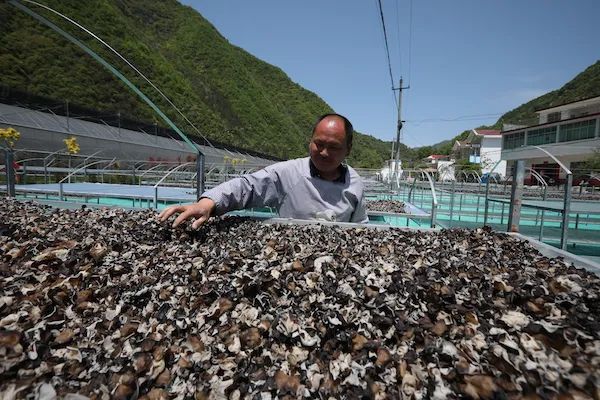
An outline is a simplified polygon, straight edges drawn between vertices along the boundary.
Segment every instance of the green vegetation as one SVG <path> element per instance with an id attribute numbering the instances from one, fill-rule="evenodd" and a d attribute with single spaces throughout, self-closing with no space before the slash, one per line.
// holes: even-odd
<path id="1" fill-rule="evenodd" d="M 477 172 L 477 173 L 481 175 L 482 171 L 481 170 L 481 164 L 473 163 L 469 161 L 466 159 L 460 159 L 462 160 L 457 160 L 456 165 L 456 170 L 469 171 Z"/>
<path id="2" fill-rule="evenodd" d="M 538 123 L 538 117 L 535 111 L 552 107 L 593 97 L 600 96 L 600 61 L 597 61 L 558 90 L 553 91 L 543 95 L 508 112 L 501 116 L 496 123 L 491 126 L 481 126 L 474 129 L 502 129 L 503 124 L 526 125 L 534 125 Z M 450 154 L 452 147 L 457 140 L 464 140 L 468 135 L 471 130 L 466 130 L 449 140 L 443 141 L 428 147 L 434 152 L 438 154 Z M 414 149 L 418 151 L 421 149 Z"/>
<path id="3" fill-rule="evenodd" d="M 600 149 L 596 149 L 592 155 L 584 162 L 581 169 L 582 169 L 595 172 L 596 174 L 600 174 Z"/>
<path id="4" fill-rule="evenodd" d="M 508 112 L 501 117 L 494 126 L 496 129 L 500 129 L 503 124 L 528 125 L 534 125 L 538 123 L 538 118 L 535 111 L 585 99 L 597 96 L 600 96 L 600 61 L 596 62 L 559 89 L 543 95 Z"/>
<path id="5" fill-rule="evenodd" d="M 307 154 L 307 142 L 313 122 L 321 114 L 333 111 L 321 98 L 293 82 L 281 69 L 260 60 L 240 48 L 232 45 L 206 20 L 196 11 L 173 0 L 104 0 L 93 3 L 70 0 L 49 0 L 44 3 L 75 20 L 95 33 L 126 57 L 171 99 L 207 138 L 284 158 L 301 156 Z M 113 114 L 120 111 L 123 117 L 152 123 L 157 117 L 147 105 L 89 56 L 53 31 L 7 3 L 2 1 L 0 8 L 0 85 L 6 86 Z M 46 10 L 27 4 L 34 10 L 83 42 L 120 70 L 189 135 L 197 134 L 152 88 L 123 62 L 83 32 Z M 359 133 L 355 137 L 353 153 L 349 160 L 353 166 L 379 168 L 389 156 L 391 144 Z"/>
<path id="6" fill-rule="evenodd" d="M 264 62 L 230 43 L 206 20 L 196 11 L 173 0 L 104 0 L 91 3 L 72 0 L 46 0 L 45 4 L 69 16 L 97 34 L 130 60 L 166 94 L 202 132 L 209 139 L 285 158 L 305 156 L 311 127 L 317 116 L 334 110 L 318 96 L 295 83 L 279 68 Z M 83 51 L 37 21 L 3 1 L 0 10 L 0 85 L 114 114 L 121 111 L 122 117 L 152 123 L 157 117 L 147 105 Z M 520 124 L 536 124 L 535 110 L 600 95 L 600 60 L 561 88 L 531 101 L 503 115 L 491 128 L 500 129 L 503 123 Z M 84 33 L 48 11 L 28 4 L 34 10 L 83 42 L 119 69 L 189 135 L 198 135 L 155 91 L 123 62 Z M 348 161 L 355 167 L 379 168 L 390 155 L 391 143 L 358 133 L 355 138 L 353 151 Z M 455 141 L 464 139 L 470 131 L 465 131 L 452 139 L 419 149 L 401 148 L 401 157 L 407 165 L 417 165 L 421 159 L 432 153 L 449 154 Z"/>

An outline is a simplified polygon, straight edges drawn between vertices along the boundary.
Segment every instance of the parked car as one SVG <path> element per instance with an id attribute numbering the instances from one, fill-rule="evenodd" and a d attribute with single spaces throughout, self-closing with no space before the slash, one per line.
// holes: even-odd
<path id="1" fill-rule="evenodd" d="M 481 182 L 483 183 L 487 183 L 488 178 L 490 179 L 490 183 L 500 183 L 504 182 L 502 177 L 499 173 L 495 172 L 492 173 L 484 173 L 481 177 Z"/>
<path id="2" fill-rule="evenodd" d="M 573 186 L 585 186 L 600 187 L 600 175 L 588 174 L 583 174 L 585 175 L 580 175 L 576 177 L 573 181 Z"/>
<path id="3" fill-rule="evenodd" d="M 562 184 L 564 180 L 562 179 L 558 179 L 554 177 L 542 174 L 540 174 L 548 186 L 556 186 L 554 185 Z M 541 183 L 537 178 L 532 175 L 528 175 L 530 176 L 525 177 L 524 182 L 525 185 L 533 186 L 537 185 L 541 185 Z"/>

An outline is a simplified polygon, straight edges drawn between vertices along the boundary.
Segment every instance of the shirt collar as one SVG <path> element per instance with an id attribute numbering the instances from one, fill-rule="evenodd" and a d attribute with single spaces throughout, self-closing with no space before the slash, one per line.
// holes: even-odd
<path id="1" fill-rule="evenodd" d="M 331 182 L 341 183 L 345 183 L 346 181 L 346 175 L 348 168 L 344 164 L 340 164 L 339 168 L 340 172 L 340 176 Z M 309 163 L 310 173 L 311 177 L 316 177 L 322 179 L 320 173 L 310 158 L 309 159 Z"/>

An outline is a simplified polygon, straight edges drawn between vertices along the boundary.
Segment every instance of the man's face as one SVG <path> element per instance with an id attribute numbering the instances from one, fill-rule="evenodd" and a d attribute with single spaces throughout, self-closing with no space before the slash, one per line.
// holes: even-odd
<path id="1" fill-rule="evenodd" d="M 310 157 L 316 168 L 321 172 L 331 173 L 336 170 L 344 159 L 350 153 L 350 148 L 347 146 L 343 120 L 335 116 L 331 117 L 327 117 L 318 123 L 309 145 Z"/>

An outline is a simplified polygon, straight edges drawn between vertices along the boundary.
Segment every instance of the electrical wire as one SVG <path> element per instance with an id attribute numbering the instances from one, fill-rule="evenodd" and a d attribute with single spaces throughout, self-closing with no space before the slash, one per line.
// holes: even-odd
<path id="1" fill-rule="evenodd" d="M 382 26 L 384 38 L 385 47 L 386 51 L 388 67 L 391 83 L 392 92 L 394 89 L 394 82 L 391 64 L 391 60 L 390 56 L 389 47 L 387 36 L 387 32 L 385 24 L 385 21 L 382 8 L 381 0 L 377 0 L 378 7 Z M 397 108 L 398 106 L 398 101 L 394 92 L 394 98 Z"/>
<path id="2" fill-rule="evenodd" d="M 400 68 L 402 71 L 402 52 L 401 48 L 400 31 L 400 15 L 399 6 L 400 0 L 395 0 L 396 2 L 396 27 L 397 25 L 396 33 L 396 37 L 398 48 L 398 55 Z"/>
<path id="3" fill-rule="evenodd" d="M 480 114 L 460 116 L 456 117 L 440 118 L 428 118 L 417 120 L 405 120 L 406 123 L 418 124 L 432 122 L 445 122 L 464 121 L 481 120 L 499 116 L 503 115 L 503 113 L 490 113 L 488 114 Z"/>
<path id="4" fill-rule="evenodd" d="M 413 0 L 410 0 L 409 24 L 409 44 L 408 65 L 408 86 L 410 86 L 411 82 L 412 74 L 411 76 L 412 58 L 412 45 L 413 23 Z"/>
<path id="5" fill-rule="evenodd" d="M 200 135 L 209 146 L 215 148 L 212 144 L 188 118 L 183 113 L 165 94 L 136 67 L 116 50 L 95 34 L 77 22 L 57 11 L 45 5 L 32 0 L 22 0 L 22 1 L 36 5 L 49 11 L 68 21 L 90 35 L 106 47 L 115 54 L 147 82 L 185 119 L 188 124 L 194 128 L 196 132 Z"/>

